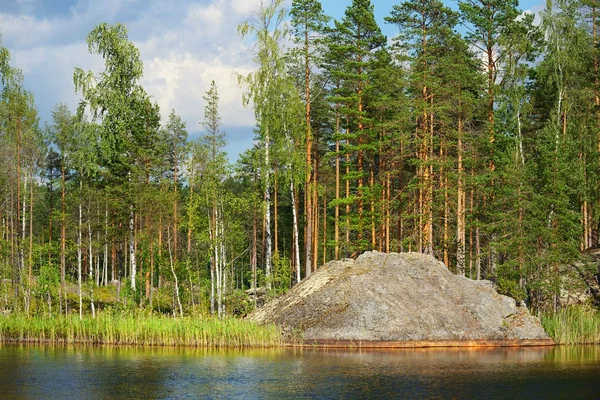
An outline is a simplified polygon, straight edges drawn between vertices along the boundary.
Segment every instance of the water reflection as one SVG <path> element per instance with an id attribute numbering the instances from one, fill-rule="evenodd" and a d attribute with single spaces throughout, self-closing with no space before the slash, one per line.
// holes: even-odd
<path id="1" fill-rule="evenodd" d="M 303 349 L 249 350 L 244 351 L 185 348 L 157 348 L 1 345 L 0 353 L 0 399 L 68 399 L 234 398 L 420 398 L 425 399 L 450 398 L 463 399 L 530 398 L 583 399 L 598 398 L 600 387 L 600 347 L 511 348 L 489 349 L 423 349 L 334 351 Z"/>

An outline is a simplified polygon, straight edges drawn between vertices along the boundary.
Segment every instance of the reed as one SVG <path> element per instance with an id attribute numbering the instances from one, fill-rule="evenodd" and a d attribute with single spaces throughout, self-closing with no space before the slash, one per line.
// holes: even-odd
<path id="1" fill-rule="evenodd" d="M 598 310 L 586 307 L 569 307 L 560 310 L 554 313 L 542 314 L 541 319 L 542 324 L 546 331 L 554 340 L 556 344 L 600 344 L 600 313 Z"/>
<path id="2" fill-rule="evenodd" d="M 276 326 L 261 326 L 245 320 L 232 318 L 222 319 L 199 317 L 172 318 L 167 316 L 147 313 L 126 314 L 103 312 L 94 317 L 85 315 L 81 321 L 77 315 L 46 317 L 29 317 L 19 314 L 0 317 L 0 341 L 61 344 L 104 344 L 127 345 L 170 346 L 224 347 L 246 348 L 251 347 L 275 347 L 283 344 L 282 337 Z"/>

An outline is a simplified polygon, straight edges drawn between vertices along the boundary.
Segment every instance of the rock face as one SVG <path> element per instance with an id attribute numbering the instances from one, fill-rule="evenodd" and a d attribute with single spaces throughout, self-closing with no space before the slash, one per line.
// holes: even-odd
<path id="1" fill-rule="evenodd" d="M 350 259 L 330 262 L 296 286 L 285 295 L 254 311 L 248 318 L 259 323 L 274 323 L 292 335 L 301 337 L 304 343 L 378 342 L 383 343 L 419 343 L 427 345 L 490 345 L 553 344 L 537 318 L 530 315 L 525 308 L 517 306 L 512 298 L 499 295 L 489 281 L 475 281 L 451 273 L 444 264 L 429 256 L 416 253 L 388 254 L 368 251 L 355 260 Z"/>

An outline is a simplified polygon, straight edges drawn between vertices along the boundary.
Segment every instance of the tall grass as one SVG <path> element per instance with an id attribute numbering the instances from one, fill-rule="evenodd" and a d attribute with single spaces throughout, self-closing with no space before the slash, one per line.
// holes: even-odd
<path id="1" fill-rule="evenodd" d="M 169 346 L 228 347 L 274 347 L 282 344 L 281 333 L 273 326 L 262 326 L 240 319 L 193 318 L 189 317 L 176 319 L 167 316 L 152 314 L 125 314 L 105 312 L 98 314 L 96 318 L 87 315 L 80 321 L 77 315 L 46 317 L 29 317 L 19 314 L 0 317 L 0 341 L 9 342 L 59 343 L 72 344 L 79 343 L 94 344 L 145 345 Z"/>
<path id="2" fill-rule="evenodd" d="M 569 307 L 562 309 L 555 313 L 542 314 L 541 319 L 542 324 L 546 331 L 554 340 L 558 344 L 600 344 L 600 311 L 585 307 Z"/>

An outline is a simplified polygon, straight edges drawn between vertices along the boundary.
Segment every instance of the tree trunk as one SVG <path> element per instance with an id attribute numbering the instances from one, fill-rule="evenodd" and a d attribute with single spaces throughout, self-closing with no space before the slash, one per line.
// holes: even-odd
<path id="1" fill-rule="evenodd" d="M 257 219 L 256 210 L 257 209 L 253 208 L 253 215 L 252 238 L 251 263 L 252 277 L 251 288 L 255 296 L 254 298 L 256 301 L 257 277 Z M 298 263 L 298 270 L 300 267 Z"/>
<path id="2" fill-rule="evenodd" d="M 192 247 L 192 211 L 188 212 L 188 220 L 187 241 L 187 250 L 188 256 L 189 258 L 191 253 Z M 193 201 L 194 189 L 194 182 L 192 178 L 190 178 L 190 183 L 189 181 L 190 189 L 190 193 L 189 197 L 190 201 Z"/>
<path id="3" fill-rule="evenodd" d="M 313 255 L 313 205 L 312 196 L 313 176 L 312 165 L 313 167 L 312 152 L 312 147 L 311 110 L 310 87 L 309 40 L 309 31 L 308 26 L 305 26 L 304 58 L 305 58 L 305 101 L 306 135 L 306 163 L 305 204 L 305 212 L 306 216 L 305 227 L 305 277 L 309 277 L 312 271 Z"/>
<path id="4" fill-rule="evenodd" d="M 163 234 L 163 222 L 162 211 L 159 215 L 159 221 L 158 242 L 158 269 L 159 279 L 158 286 L 159 290 L 162 286 L 161 284 L 162 282 L 162 272 L 160 267 L 162 262 L 162 256 L 163 242 L 162 238 Z"/>
<path id="5" fill-rule="evenodd" d="M 326 265 L 327 255 L 327 206 L 326 195 L 324 192 L 323 197 L 323 241 L 322 245 L 323 249 L 323 258 L 322 265 Z"/>
<path id="6" fill-rule="evenodd" d="M 28 266 L 28 287 L 27 296 L 28 300 L 27 303 L 28 307 L 27 312 L 29 314 L 31 299 L 32 274 L 33 262 L 33 191 L 34 185 L 33 176 L 33 172 L 31 172 L 30 177 L 31 182 L 30 186 L 29 217 L 29 243 Z"/>
<path id="7" fill-rule="evenodd" d="M 277 174 L 277 170 L 275 170 L 273 175 L 274 177 L 273 196 L 274 194 L 274 207 L 273 205 L 274 216 L 273 220 L 274 226 L 274 251 L 279 257 L 278 243 L 279 239 L 278 238 L 278 191 Z"/>
<path id="8" fill-rule="evenodd" d="M 220 203 L 218 210 L 218 221 L 219 233 L 218 235 L 219 239 L 218 243 L 219 247 L 218 249 L 220 253 L 220 266 L 219 271 L 221 275 L 221 287 L 219 300 L 220 302 L 220 318 L 225 317 L 226 313 L 226 309 L 225 298 L 227 291 L 227 264 L 225 248 L 225 235 L 224 230 L 223 211 L 223 207 Z"/>
<path id="9" fill-rule="evenodd" d="M 174 280 L 174 288 L 177 302 L 179 309 L 179 313 L 180 317 L 183 317 L 183 312 L 179 293 L 178 280 L 174 267 L 173 254 L 171 250 L 171 245 L 170 238 L 168 238 L 168 243 L 169 257 L 171 270 Z"/>
<path id="10" fill-rule="evenodd" d="M 336 198 L 335 207 L 334 230 L 335 253 L 334 256 L 336 261 L 339 259 L 339 230 L 340 208 L 339 204 L 340 198 L 340 157 L 339 153 L 340 149 L 340 145 L 339 138 L 336 138 L 335 147 L 336 154 L 335 163 L 335 200 Z M 339 105 L 336 105 L 336 133 L 339 134 L 340 130 L 340 118 Z"/>
<path id="11" fill-rule="evenodd" d="M 105 217 L 104 244 L 104 248 L 103 271 L 103 284 L 106 288 L 107 284 L 108 278 L 108 206 L 109 205 L 105 204 Z"/>
<path id="12" fill-rule="evenodd" d="M 457 170 L 458 177 L 457 192 L 457 257 L 456 255 L 457 270 L 460 275 L 465 275 L 465 203 L 466 199 L 465 194 L 464 169 L 463 162 L 463 125 L 462 116 L 459 111 L 458 128 L 457 161 L 458 165 Z"/>
<path id="13" fill-rule="evenodd" d="M 391 231 L 390 233 L 391 215 L 391 174 L 389 171 L 386 173 L 385 196 L 386 196 L 385 201 L 385 252 L 388 253 L 390 252 L 390 239 Z"/>
<path id="14" fill-rule="evenodd" d="M 594 70 L 595 96 L 596 122 L 598 131 L 597 144 L 597 152 L 600 153 L 600 80 L 599 76 L 600 72 L 600 64 L 598 48 L 598 39 L 596 22 L 597 18 L 597 10 L 596 3 L 595 0 L 592 4 L 592 34 L 593 38 Z M 588 230 L 588 235 L 590 239 L 588 241 L 588 247 L 594 246 L 592 235 L 593 230 L 590 226 Z M 592 224 L 593 219 L 590 215 L 588 219 L 588 225 Z M 585 207 L 591 213 L 593 213 L 590 207 Z M 600 199 L 598 205 L 600 209 Z"/>
<path id="15" fill-rule="evenodd" d="M 350 235 L 350 183 L 349 179 L 350 169 L 349 139 L 348 138 L 349 132 L 349 128 L 346 129 L 345 152 L 345 190 L 346 188 L 345 195 L 346 200 L 345 213 L 345 253 L 345 257 L 349 257 Z"/>
<path id="16" fill-rule="evenodd" d="M 21 198 L 20 200 L 21 192 L 21 164 L 21 121 L 19 117 L 17 120 L 17 127 L 16 131 L 17 135 L 16 168 L 17 173 L 16 176 L 16 210 L 17 214 L 16 223 L 17 228 L 15 246 L 16 244 L 16 250 L 13 270 L 14 278 L 13 282 L 14 288 L 14 311 L 18 311 L 19 288 L 21 281 L 21 264 L 23 260 L 22 255 L 22 246 L 21 233 L 19 225 L 21 221 Z"/>
<path id="17" fill-rule="evenodd" d="M 129 249 L 130 269 L 131 287 L 134 293 L 136 292 L 136 280 L 137 268 L 135 246 L 135 234 L 134 230 L 135 228 L 134 217 L 134 213 L 133 204 L 130 207 L 129 233 L 130 234 Z"/>
<path id="18" fill-rule="evenodd" d="M 264 193 L 265 201 L 265 238 L 266 242 L 265 267 L 266 285 L 269 290 L 271 289 L 271 278 L 272 247 L 271 228 L 271 213 L 270 206 L 271 208 L 270 193 L 270 173 L 269 175 L 270 161 L 269 153 L 270 147 L 270 136 L 268 130 L 267 131 L 265 141 L 265 189 Z"/>
<path id="19" fill-rule="evenodd" d="M 153 310 L 153 299 L 154 277 L 154 265 L 155 261 L 154 254 L 154 242 L 155 241 L 151 240 L 150 245 L 150 281 L 146 289 L 147 290 L 146 297 L 149 299 L 150 309 Z"/>
<path id="20" fill-rule="evenodd" d="M 79 319 L 82 320 L 82 204 L 81 200 L 82 192 L 82 180 L 80 176 L 80 186 L 79 184 L 80 192 L 80 198 L 78 210 L 79 214 L 77 235 L 77 252 L 78 274 L 78 284 L 79 306 Z"/>
<path id="21" fill-rule="evenodd" d="M 178 224 L 177 226 L 178 218 L 178 210 L 177 212 L 178 198 L 177 200 L 178 193 L 177 189 L 178 185 L 178 173 L 177 154 L 175 150 L 174 159 L 174 190 L 173 213 L 173 255 L 174 263 L 177 264 L 178 246 L 177 240 L 178 238 Z"/>
<path id="22" fill-rule="evenodd" d="M 319 207 L 318 198 L 317 183 L 318 177 L 317 162 L 316 158 L 313 158 L 313 184 L 312 182 L 313 194 L 312 192 L 313 197 L 312 204 L 314 208 L 313 217 L 313 232 L 312 236 L 313 242 L 312 248 L 313 254 L 312 260 L 313 262 L 312 270 L 313 272 L 317 270 L 319 248 L 318 244 L 319 232 Z"/>
<path id="23" fill-rule="evenodd" d="M 449 198 L 448 181 L 448 177 L 443 168 L 440 168 L 440 182 L 443 188 L 444 200 L 443 227 L 443 256 L 444 264 L 450 269 L 449 254 Z M 442 166 L 445 161 L 443 154 L 441 156 Z M 440 153 L 443 153 L 443 142 L 440 149 Z"/>
<path id="24" fill-rule="evenodd" d="M 478 225 L 475 229 L 475 258 L 476 278 L 477 280 L 481 280 L 481 258 L 480 237 L 480 230 Z"/>
<path id="25" fill-rule="evenodd" d="M 300 257 L 299 240 L 299 236 L 297 216 L 297 209 L 295 192 L 294 188 L 293 179 L 290 182 L 290 191 L 292 207 L 293 223 L 293 229 L 294 251 L 294 264 L 296 267 L 296 282 L 299 283 L 301 279 L 300 272 Z"/>
<path id="26" fill-rule="evenodd" d="M 375 214 L 375 204 L 374 197 L 371 193 L 370 198 L 371 226 L 371 248 L 375 250 L 377 243 L 376 231 Z M 372 165 L 370 168 L 369 187 L 372 194 L 374 186 L 374 173 Z"/>
<path id="27" fill-rule="evenodd" d="M 216 218 L 216 212 L 214 202 L 213 203 L 211 212 L 209 216 L 209 221 L 210 225 L 209 228 L 210 250 L 210 266 L 211 284 L 210 305 L 211 315 L 215 315 L 216 296 L 216 292 L 218 285 L 215 284 L 215 280 L 217 279 L 216 273 L 217 255 L 215 251 L 216 229 L 215 230 Z"/>

